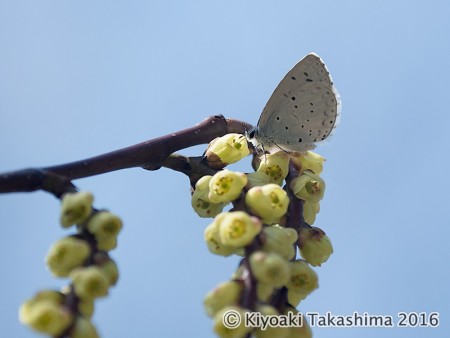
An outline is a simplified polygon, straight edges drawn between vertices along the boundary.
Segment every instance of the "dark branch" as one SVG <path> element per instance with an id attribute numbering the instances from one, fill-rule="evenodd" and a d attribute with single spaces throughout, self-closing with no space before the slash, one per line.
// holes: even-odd
<path id="1" fill-rule="evenodd" d="M 139 167 L 149 170 L 156 170 L 163 166 L 171 154 L 178 150 L 201 144 L 209 143 L 212 139 L 230 133 L 242 133 L 253 128 L 252 125 L 236 120 L 226 119 L 222 116 L 212 116 L 195 126 L 190 128 L 108 153 L 83 160 L 40 169 L 26 169 L 3 174 L 0 174 L 0 193 L 15 192 L 27 192 L 39 190 L 46 190 L 57 196 L 74 188 L 69 181 L 73 180 L 128 168 Z"/>
<path id="2" fill-rule="evenodd" d="M 309 225 L 304 221 L 303 210 L 303 201 L 295 196 L 290 186 L 293 179 L 299 175 L 299 170 L 295 166 L 292 161 L 290 161 L 289 168 L 288 176 L 286 178 L 286 184 L 284 188 L 288 195 L 290 200 L 288 210 L 288 218 L 286 226 L 294 229 L 299 232 L 302 227 L 306 227 Z"/>
<path id="3" fill-rule="evenodd" d="M 194 188 L 197 181 L 202 177 L 206 175 L 213 175 L 219 170 L 213 169 L 206 164 L 204 160 L 203 156 L 193 157 L 188 157 L 173 153 L 163 162 L 162 166 L 173 170 L 181 172 L 188 176 L 190 181 L 191 187 Z"/>

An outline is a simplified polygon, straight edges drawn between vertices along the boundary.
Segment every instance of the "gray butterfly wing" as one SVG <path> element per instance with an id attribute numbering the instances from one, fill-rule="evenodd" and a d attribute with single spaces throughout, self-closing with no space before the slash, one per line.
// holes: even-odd
<path id="1" fill-rule="evenodd" d="M 335 94 L 329 86 L 319 83 L 312 82 L 292 89 L 287 92 L 288 96 L 276 106 L 273 113 L 268 115 L 267 123 L 262 130 L 259 130 L 261 142 L 269 148 L 273 145 L 284 150 L 300 152 L 310 150 L 315 148 L 315 143 L 324 140 L 331 132 L 336 125 L 338 108 L 338 100 Z"/>
<path id="2" fill-rule="evenodd" d="M 312 53 L 308 55 L 296 64 L 286 75 L 274 91 L 261 114 L 256 132 L 256 139 L 268 147 L 275 144 L 284 149 L 298 151 L 304 151 L 315 148 L 314 143 L 327 137 L 335 125 L 339 115 L 341 105 L 339 95 L 333 85 L 331 77 L 324 63 L 317 55 Z M 311 110 L 307 105 L 312 103 L 316 105 L 313 114 L 305 114 Z M 282 118 L 286 125 L 280 126 L 289 128 L 283 130 L 278 128 L 281 122 L 275 118 Z M 328 117 L 334 117 L 332 123 L 323 121 L 326 113 Z M 292 97 L 296 98 L 298 104 L 294 104 Z M 321 102 L 323 97 L 326 102 Z M 310 129 L 305 129 L 307 124 Z M 330 126 L 324 126 L 327 122 Z M 302 138 L 302 142 L 297 141 Z"/>

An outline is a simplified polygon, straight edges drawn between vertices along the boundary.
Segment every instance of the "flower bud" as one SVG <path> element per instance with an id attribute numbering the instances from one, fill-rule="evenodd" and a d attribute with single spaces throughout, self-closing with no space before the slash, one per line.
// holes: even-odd
<path id="1" fill-rule="evenodd" d="M 57 305 L 61 305 L 64 300 L 64 294 L 60 292 L 53 290 L 42 290 L 35 294 L 33 298 L 29 299 L 21 305 L 19 312 L 19 319 L 22 323 L 26 324 L 29 319 L 34 305 L 39 302 L 43 301 L 47 301 L 55 303 Z"/>
<path id="2" fill-rule="evenodd" d="M 61 211 L 60 222 L 63 227 L 68 227 L 74 224 L 78 224 L 83 222 L 87 219 L 90 214 L 92 210 L 93 195 L 88 192 L 79 192 L 75 193 L 67 193 L 63 195 L 61 203 Z"/>
<path id="3" fill-rule="evenodd" d="M 74 327 L 71 332 L 70 335 L 71 338 L 99 338 L 99 336 L 96 329 L 90 320 L 86 319 L 81 316 L 79 316 L 76 320 Z"/>
<path id="4" fill-rule="evenodd" d="M 284 258 L 279 255 L 275 253 L 268 253 L 261 251 L 256 251 L 251 254 L 249 259 L 252 271 L 256 279 L 261 282 L 279 288 L 286 284 L 290 276 L 290 270 L 288 262 Z"/>
<path id="5" fill-rule="evenodd" d="M 208 197 L 214 203 L 227 203 L 234 200 L 239 197 L 243 188 L 247 183 L 247 178 L 245 174 L 237 172 L 233 172 L 225 168 L 224 170 L 217 172 L 211 179 L 209 183 L 209 189 L 210 189 Z"/>
<path id="6" fill-rule="evenodd" d="M 248 183 L 247 181 L 247 188 L 249 189 L 253 187 L 259 186 L 263 186 L 267 184 L 271 183 L 271 177 L 266 174 L 263 172 L 258 171 L 247 174 Z"/>
<path id="7" fill-rule="evenodd" d="M 260 304 L 256 306 L 256 312 L 258 312 L 265 316 L 268 315 L 278 315 L 280 314 L 278 310 L 274 307 L 270 305 L 264 304 Z"/>
<path id="8" fill-rule="evenodd" d="M 315 222 L 317 213 L 320 211 L 320 206 L 318 202 L 316 202 L 304 201 L 303 206 L 303 215 L 304 219 L 307 224 L 311 225 Z"/>
<path id="9" fill-rule="evenodd" d="M 288 301 L 288 302 L 291 306 L 296 307 L 299 305 L 302 300 L 306 298 L 306 296 L 305 294 L 301 292 L 297 292 L 291 289 L 288 289 L 287 297 Z"/>
<path id="10" fill-rule="evenodd" d="M 208 198 L 209 192 L 209 183 L 212 177 L 213 176 L 208 175 L 204 176 L 197 181 L 194 191 L 191 198 L 191 204 L 194 210 L 199 216 L 204 218 L 209 217 L 214 217 L 220 213 L 221 213 L 226 203 L 214 203 Z"/>
<path id="11" fill-rule="evenodd" d="M 118 268 L 116 264 L 112 259 L 108 259 L 106 262 L 98 266 L 101 272 L 104 273 L 108 280 L 110 285 L 112 286 L 116 284 L 119 277 L 119 273 Z"/>
<path id="12" fill-rule="evenodd" d="M 310 228 L 302 228 L 299 235 L 299 246 L 301 255 L 307 262 L 313 266 L 321 266 L 321 264 L 327 261 L 330 256 L 333 252 L 333 248 L 331 242 L 329 238 L 322 229 L 315 227 Z"/>
<path id="13" fill-rule="evenodd" d="M 268 184 L 261 187 L 252 187 L 247 193 L 245 197 L 245 202 L 251 211 L 253 213 L 261 218 L 264 224 L 270 224 L 277 223 L 280 219 L 280 218 L 286 214 L 289 203 L 289 199 L 286 192 L 279 186 L 275 184 Z"/>
<path id="14" fill-rule="evenodd" d="M 214 290 L 209 292 L 206 296 L 204 300 L 204 306 L 207 313 L 209 317 L 214 317 L 217 312 L 226 306 L 233 305 L 237 305 L 240 296 L 242 291 L 242 286 L 240 282 L 234 281 L 230 281 L 219 284 Z"/>
<path id="15" fill-rule="evenodd" d="M 236 248 L 235 252 L 233 253 L 238 256 L 245 257 L 245 248 L 243 247 L 239 248 Z"/>
<path id="16" fill-rule="evenodd" d="M 296 251 L 294 244 L 297 241 L 298 237 L 297 231 L 291 228 L 287 228 L 277 225 L 270 226 L 263 227 L 263 241 L 262 250 L 266 252 L 274 252 L 279 254 L 286 259 L 289 260 L 293 259 L 295 257 Z"/>
<path id="17" fill-rule="evenodd" d="M 219 229 L 219 224 L 224 217 L 225 217 L 226 213 L 221 213 L 215 217 L 214 222 L 209 225 L 205 230 L 204 234 L 204 238 L 209 249 L 212 253 L 223 256 L 228 256 L 234 253 L 236 249 L 235 247 L 224 244 L 220 236 Z"/>
<path id="18" fill-rule="evenodd" d="M 249 155 L 249 150 L 247 140 L 244 135 L 231 133 L 214 139 L 209 145 L 205 155 L 208 166 L 214 169 L 223 169 L 226 165 L 234 163 Z"/>
<path id="19" fill-rule="evenodd" d="M 108 293 L 108 289 L 110 284 L 107 276 L 96 266 L 90 266 L 85 268 L 79 268 L 75 269 L 71 272 L 70 277 L 72 279 L 75 292 L 80 298 L 94 298 L 106 296 Z"/>
<path id="20" fill-rule="evenodd" d="M 303 200 L 315 203 L 319 202 L 323 198 L 325 189 L 325 183 L 323 179 L 319 176 L 309 171 L 305 171 L 302 175 L 292 180 L 290 186 L 296 197 Z"/>
<path id="21" fill-rule="evenodd" d="M 288 328 L 281 326 L 274 326 L 268 325 L 265 329 L 257 328 L 254 332 L 255 338 L 286 338 L 288 333 L 289 333 Z M 256 309 L 262 316 L 278 316 L 279 312 L 272 306 L 268 305 L 258 305 Z"/>
<path id="22" fill-rule="evenodd" d="M 240 211 L 233 212 L 228 212 L 220 219 L 219 226 L 219 232 L 221 240 L 225 244 L 236 248 L 243 247 L 251 243 L 256 235 L 261 231 L 262 225 L 258 219 L 254 217 L 250 217 L 247 213 Z"/>
<path id="23" fill-rule="evenodd" d="M 217 313 L 214 318 L 214 330 L 219 338 L 242 338 L 246 336 L 253 328 L 245 326 L 245 314 L 247 311 L 243 308 L 236 306 L 226 306 Z M 232 327 L 234 323 L 238 324 L 234 328 L 224 324 L 224 321 L 229 323 Z M 229 311 L 233 311 L 237 316 L 227 316 L 225 315 L 232 313 Z M 240 319 L 240 322 L 237 321 Z"/>
<path id="24" fill-rule="evenodd" d="M 269 302 L 272 296 L 275 289 L 273 285 L 266 284 L 264 283 L 258 282 L 256 286 L 257 290 L 257 299 L 263 302 Z"/>
<path id="25" fill-rule="evenodd" d="M 72 320 L 72 315 L 69 310 L 56 302 L 48 299 L 39 299 L 41 300 L 31 299 L 22 305 L 19 312 L 20 321 L 24 324 L 29 326 L 39 332 L 54 336 L 60 335 L 70 324 Z"/>
<path id="26" fill-rule="evenodd" d="M 309 170 L 318 175 L 322 172 L 323 168 L 323 164 L 326 159 L 320 155 L 311 151 L 307 151 L 305 154 L 295 153 L 291 154 L 291 158 L 297 165 L 303 171 Z"/>
<path id="27" fill-rule="evenodd" d="M 89 244 L 86 241 L 72 237 L 66 237 L 53 244 L 46 257 L 46 263 L 53 275 L 60 277 L 64 277 L 68 276 L 71 270 L 83 264 L 89 255 L 91 251 Z"/>
<path id="28" fill-rule="evenodd" d="M 82 316 L 86 318 L 87 319 L 91 319 L 94 312 L 95 307 L 93 298 L 83 298 L 85 299 L 80 298 L 78 304 L 78 309 Z"/>
<path id="29" fill-rule="evenodd" d="M 55 290 L 42 290 L 38 292 L 37 292 L 33 298 L 33 300 L 39 301 L 42 300 L 47 300 L 52 301 L 58 304 L 62 304 L 64 300 L 65 295 L 62 293 Z"/>
<path id="30" fill-rule="evenodd" d="M 120 218 L 113 214 L 107 211 L 101 211 L 94 214 L 87 224 L 87 230 L 97 238 L 95 239 L 100 239 L 115 236 L 117 236 L 122 228 L 122 222 Z"/>
<path id="31" fill-rule="evenodd" d="M 289 332 L 286 338 L 312 338 L 312 333 L 311 329 L 308 324 L 304 315 L 302 315 L 302 325 L 300 326 L 292 326 L 288 328 Z M 284 312 L 285 315 L 289 315 L 287 314 L 292 311 L 295 316 L 299 313 L 296 309 L 288 306 Z"/>
<path id="32" fill-rule="evenodd" d="M 257 170 L 259 172 L 263 173 L 270 178 L 270 183 L 274 183 L 280 186 L 286 177 L 288 173 L 289 167 L 289 156 L 286 152 L 282 151 L 277 151 L 279 152 L 269 154 L 265 154 L 260 157 L 261 161 Z"/>
<path id="33" fill-rule="evenodd" d="M 298 260 L 290 263 L 290 277 L 286 287 L 290 290 L 300 293 L 302 293 L 306 296 L 318 287 L 318 281 L 316 273 L 309 266 L 304 260 Z"/>
<path id="34" fill-rule="evenodd" d="M 105 251 L 110 251 L 116 248 L 117 246 L 117 236 L 110 236 L 108 237 L 104 237 L 100 239 L 97 240 L 97 246 L 98 250 Z"/>

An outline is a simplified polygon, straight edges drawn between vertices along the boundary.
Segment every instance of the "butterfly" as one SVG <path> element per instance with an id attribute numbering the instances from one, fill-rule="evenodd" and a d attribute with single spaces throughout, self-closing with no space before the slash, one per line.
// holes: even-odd
<path id="1" fill-rule="evenodd" d="M 281 81 L 271 96 L 262 112 L 257 125 L 248 135 L 249 139 L 256 147 L 271 151 L 283 150 L 287 152 L 302 152 L 314 149 L 317 143 L 326 139 L 337 125 L 340 115 L 342 105 L 339 94 L 333 84 L 332 79 L 324 63 L 318 55 L 311 53 L 298 62 Z"/>

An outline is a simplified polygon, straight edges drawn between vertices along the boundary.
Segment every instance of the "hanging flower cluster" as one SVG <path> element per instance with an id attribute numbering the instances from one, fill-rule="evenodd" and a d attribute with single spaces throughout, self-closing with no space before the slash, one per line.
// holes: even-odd
<path id="1" fill-rule="evenodd" d="M 206 312 L 214 321 L 214 331 L 220 338 L 239 338 L 251 335 L 256 337 L 299 338 L 313 336 L 305 319 L 299 325 L 287 327 L 276 325 L 262 328 L 245 325 L 245 313 L 256 312 L 264 316 L 300 315 L 295 308 L 312 292 L 318 287 L 318 278 L 311 266 L 318 266 L 327 261 L 333 250 L 330 240 L 323 230 L 312 226 L 319 211 L 319 202 L 324 197 L 325 181 L 319 176 L 322 171 L 324 158 L 312 152 L 289 154 L 283 151 L 259 156 L 253 163 L 256 171 L 248 174 L 227 170 L 225 166 L 238 161 L 250 153 L 246 138 L 238 134 L 228 134 L 211 142 L 205 154 L 205 160 L 208 165 L 218 170 L 215 175 L 205 176 L 196 182 L 192 195 L 192 206 L 199 217 L 214 217 L 213 222 L 205 229 L 204 236 L 207 247 L 212 253 L 223 256 L 238 255 L 244 257 L 230 281 L 221 283 L 205 297 L 204 304 Z M 241 320 L 230 325 L 226 320 L 228 313 L 234 313 Z M 297 258 L 297 247 L 302 258 Z M 232 206 L 225 212 L 227 206 Z"/>
<path id="2" fill-rule="evenodd" d="M 93 195 L 87 192 L 65 193 L 61 200 L 61 208 L 60 223 L 65 229 L 76 224 L 77 233 L 59 240 L 51 246 L 45 260 L 48 268 L 55 277 L 69 277 L 71 284 L 59 291 L 53 290 L 44 290 L 39 292 L 20 307 L 19 316 L 22 323 L 39 332 L 55 337 L 94 338 L 98 337 L 97 331 L 90 321 L 94 311 L 94 299 L 106 296 L 110 287 L 116 285 L 119 275 L 116 265 L 107 252 L 117 247 L 117 236 L 122 227 L 122 221 L 115 215 L 107 211 L 96 210 L 92 207 Z"/>

